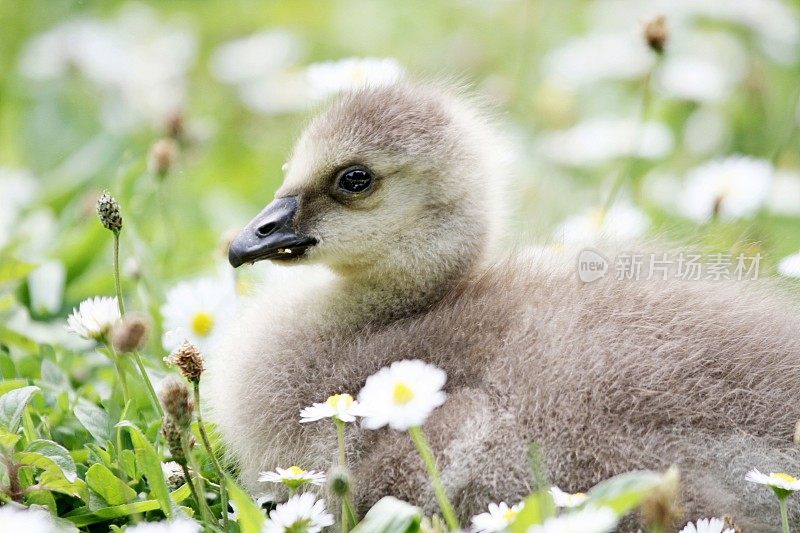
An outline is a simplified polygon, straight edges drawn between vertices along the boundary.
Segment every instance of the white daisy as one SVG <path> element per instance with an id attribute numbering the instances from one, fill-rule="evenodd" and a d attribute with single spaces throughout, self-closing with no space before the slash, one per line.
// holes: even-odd
<path id="1" fill-rule="evenodd" d="M 9 503 L 0 507 L 0 531 L 5 532 L 19 532 L 24 531 L 32 533 L 57 533 L 58 529 L 50 514 L 42 508 L 38 507 L 27 508 L 13 503 Z"/>
<path id="2" fill-rule="evenodd" d="M 800 252 L 783 258 L 778 264 L 778 272 L 782 275 L 788 277 L 796 278 L 800 277 Z"/>
<path id="3" fill-rule="evenodd" d="M 697 57 L 677 57 L 667 60 L 659 72 L 657 81 L 660 89 L 666 95 L 673 98 L 699 102 L 719 102 L 728 96 L 733 88 L 732 83 L 724 66 L 712 61 Z"/>
<path id="4" fill-rule="evenodd" d="M 750 482 L 769 486 L 774 490 L 793 492 L 800 490 L 800 480 L 786 473 L 769 473 L 769 475 L 764 474 L 756 469 L 752 469 L 746 474 L 745 479 Z"/>
<path id="5" fill-rule="evenodd" d="M 718 518 L 709 518 L 699 520 L 695 523 L 689 522 L 679 533 L 734 533 L 734 530 L 730 528 L 725 528 L 725 524 L 723 520 Z"/>
<path id="6" fill-rule="evenodd" d="M 595 167 L 614 159 L 631 155 L 647 159 L 657 159 L 666 155 L 673 149 L 674 139 L 670 129 L 662 123 L 650 121 L 644 123 L 621 118 L 609 117 L 593 117 L 566 129 L 549 133 L 542 136 L 539 147 L 544 156 L 562 165 L 578 167 Z"/>
<path id="7" fill-rule="evenodd" d="M 99 340 L 106 336 L 115 323 L 121 318 L 116 297 L 95 297 L 82 301 L 78 308 L 73 309 L 67 320 L 68 329 L 86 339 L 93 340 Z"/>
<path id="8" fill-rule="evenodd" d="M 263 482 L 282 483 L 292 489 L 296 489 L 301 486 L 306 484 L 321 485 L 326 481 L 326 474 L 312 470 L 307 471 L 298 466 L 292 466 L 286 469 L 278 468 L 274 471 L 266 472 L 261 472 L 257 480 Z"/>
<path id="9" fill-rule="evenodd" d="M 35 198 L 39 187 L 38 182 L 29 172 L 13 168 L 0 166 L 0 196 L 3 200 L 3 207 L 0 211 L 0 249 L 11 241 L 12 237 L 18 230 L 17 224 L 20 213 L 32 203 Z"/>
<path id="10" fill-rule="evenodd" d="M 795 216 L 800 215 L 800 171 L 796 170 L 780 170 L 775 173 L 768 201 L 768 207 L 772 212 L 785 215 Z"/>
<path id="11" fill-rule="evenodd" d="M 285 30 L 267 30 L 225 42 L 216 48 L 211 55 L 210 64 L 213 75 L 219 80 L 225 83 L 238 85 L 270 77 L 282 71 L 297 61 L 300 54 L 301 44 L 295 35 Z"/>
<path id="12" fill-rule="evenodd" d="M 97 86 L 102 100 L 100 107 L 105 126 L 115 131 L 127 131 L 147 124 L 159 126 L 184 105 L 188 82 L 187 75 L 195 60 L 197 44 L 196 38 L 188 26 L 168 23 L 151 8 L 138 4 L 128 4 L 121 8 L 116 19 L 76 18 L 66 20 L 31 39 L 25 46 L 21 54 L 20 67 L 24 75 L 35 80 L 47 81 L 75 71 Z"/>
<path id="13" fill-rule="evenodd" d="M 688 173 L 679 202 L 679 209 L 682 214 L 700 222 L 705 222 L 717 214 L 724 219 L 733 219 L 751 216 L 762 206 L 768 196 L 773 176 L 773 167 L 768 161 L 744 156 L 731 156 L 726 158 L 714 160 L 695 168 Z"/>
<path id="14" fill-rule="evenodd" d="M 444 403 L 447 395 L 441 390 L 446 381 L 446 373 L 437 367 L 418 360 L 403 360 L 391 364 L 368 378 L 358 397 L 361 403 L 369 407 L 369 412 L 363 423 L 366 428 L 375 429 L 388 425 L 394 429 L 403 431 L 413 427 L 422 425 L 433 410 Z"/>
<path id="15" fill-rule="evenodd" d="M 165 520 L 156 522 L 143 522 L 126 528 L 126 533 L 198 533 L 201 529 L 200 524 L 193 520 L 182 518 L 177 518 L 169 521 Z"/>
<path id="16" fill-rule="evenodd" d="M 235 281 L 229 276 L 219 277 L 206 277 L 179 283 L 167 292 L 165 304 L 161 308 L 165 332 L 162 342 L 165 349 L 172 351 L 187 339 L 203 351 L 208 351 L 216 340 L 224 324 L 231 319 L 236 305 Z"/>
<path id="17" fill-rule="evenodd" d="M 558 486 L 552 486 L 549 491 L 552 497 L 554 502 L 557 507 L 568 508 L 576 507 L 584 503 L 588 498 L 586 494 L 580 492 L 572 494 L 564 492 Z"/>
<path id="18" fill-rule="evenodd" d="M 323 527 L 334 525 L 334 517 L 327 512 L 323 500 L 317 500 L 315 495 L 308 493 L 292 496 L 286 503 L 278 505 L 269 515 L 263 529 L 263 533 L 278 533 L 300 531 L 304 531 L 308 533 L 319 533 Z"/>
<path id="19" fill-rule="evenodd" d="M 398 61 L 392 58 L 349 58 L 336 61 L 321 62 L 309 65 L 306 72 L 310 90 L 312 96 L 319 99 L 324 99 L 337 93 L 365 86 L 375 87 L 393 84 L 403 77 L 404 71 Z"/>
<path id="20" fill-rule="evenodd" d="M 641 237 L 648 229 L 650 222 L 646 214 L 640 209 L 626 202 L 618 202 L 607 210 L 596 207 L 570 217 L 560 224 L 553 237 L 562 244 L 586 244 L 605 239 L 617 241 L 626 241 Z"/>
<path id="21" fill-rule="evenodd" d="M 617 524 L 618 520 L 614 512 L 610 508 L 588 508 L 575 512 L 566 513 L 556 517 L 547 519 L 544 524 L 531 526 L 526 533 L 607 533 L 613 530 Z"/>
<path id="22" fill-rule="evenodd" d="M 609 32 L 592 34 L 575 38 L 569 41 L 562 46 L 548 53 L 543 62 L 546 77 L 549 82 L 568 88 L 579 88 L 601 81 L 635 79 L 643 76 L 653 63 L 653 57 L 638 34 L 630 33 Z"/>
<path id="23" fill-rule="evenodd" d="M 359 403 L 349 394 L 333 394 L 323 403 L 314 403 L 311 407 L 307 407 L 302 410 L 300 414 L 301 418 L 300 422 L 304 423 L 317 421 L 324 418 L 335 418 L 342 422 L 354 422 L 357 416 L 364 416 L 365 411 Z"/>
<path id="24" fill-rule="evenodd" d="M 66 277 L 66 270 L 63 264 L 59 261 L 47 261 L 42 264 L 35 270 L 28 275 L 28 285 L 31 303 L 31 309 L 36 312 L 54 314 L 61 308 Z"/>
<path id="25" fill-rule="evenodd" d="M 473 530 L 477 533 L 490 533 L 504 531 L 515 519 L 524 506 L 524 502 L 519 503 L 510 507 L 504 502 L 498 503 L 490 503 L 488 507 L 488 512 L 482 513 L 472 517 L 471 521 Z"/>

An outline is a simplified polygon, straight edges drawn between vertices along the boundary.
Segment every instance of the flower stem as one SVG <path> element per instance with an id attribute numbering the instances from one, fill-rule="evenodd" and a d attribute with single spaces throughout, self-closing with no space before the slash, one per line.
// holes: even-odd
<path id="1" fill-rule="evenodd" d="M 409 434 L 417 448 L 430 476 L 438 502 L 447 524 L 451 531 L 459 530 L 460 526 L 455 514 L 454 510 L 447 496 L 438 471 L 435 458 L 420 425 L 408 429 Z"/>
<path id="2" fill-rule="evenodd" d="M 197 490 L 195 494 L 199 509 L 204 519 L 208 523 L 214 523 L 213 515 L 206 501 L 204 484 L 202 475 L 199 468 L 194 460 L 191 450 L 188 444 L 188 436 L 185 432 L 181 438 L 181 446 L 183 447 L 184 455 L 194 471 L 197 473 Z M 188 467 L 184 466 L 184 472 L 188 483 L 191 479 L 188 474 Z M 227 516 L 227 505 L 223 510 L 223 514 Z"/>
<path id="3" fill-rule="evenodd" d="M 193 384 L 195 407 L 200 435 L 204 446 L 218 477 L 220 490 L 220 496 L 222 507 L 223 528 L 226 532 L 228 528 L 228 511 L 227 484 L 225 475 L 223 469 L 218 461 L 208 438 L 201 415 L 199 380 L 195 380 Z"/>
<path id="4" fill-rule="evenodd" d="M 644 131 L 649 114 L 652 97 L 652 80 L 653 74 L 658 64 L 657 62 L 646 74 L 642 82 L 642 96 L 638 119 L 639 121 L 636 125 L 637 130 L 629 147 L 630 151 L 621 164 L 619 172 L 615 180 L 603 205 L 603 214 L 609 210 L 613 205 L 620 191 L 626 183 L 631 181 L 632 177 L 631 174 Z"/>
<path id="5" fill-rule="evenodd" d="M 787 497 L 779 498 L 780 509 L 782 525 L 782 533 L 790 533 L 788 518 Z"/>
<path id="6" fill-rule="evenodd" d="M 340 467 L 346 468 L 345 432 L 345 423 L 337 418 L 333 418 L 335 424 L 337 429 L 338 447 L 338 455 Z M 350 516 L 350 511 L 348 508 L 347 496 L 346 494 L 342 496 L 342 504 L 341 517 L 342 533 L 348 533 L 349 529 Z"/>
<path id="7" fill-rule="evenodd" d="M 128 405 L 131 399 L 128 387 L 126 373 L 120 357 L 115 350 L 110 342 L 106 342 L 110 354 L 115 366 L 120 382 L 123 394 L 124 405 Z"/>
<path id="8" fill-rule="evenodd" d="M 180 464 L 181 468 L 184 474 L 186 482 L 190 489 L 192 495 L 201 511 L 202 513 L 201 503 L 196 489 L 193 482 L 187 465 L 185 464 Z M 227 514 L 227 508 L 223 511 Z"/>
<path id="9" fill-rule="evenodd" d="M 118 305 L 121 317 L 125 317 L 125 311 L 124 302 L 122 296 L 120 276 L 119 255 L 119 231 L 113 231 L 114 239 L 114 271 L 115 287 Z"/>
<path id="10" fill-rule="evenodd" d="M 159 417 L 163 417 L 163 411 L 160 402 L 143 364 L 141 357 L 137 350 L 131 353 L 132 354 L 147 389 L 149 398 Z"/>
<path id="11" fill-rule="evenodd" d="M 121 317 L 125 317 L 125 308 L 121 288 L 119 253 L 119 231 L 114 231 L 114 273 L 116 296 Z M 138 351 L 134 351 L 133 355 L 142 378 L 146 386 L 150 400 L 158 413 L 159 417 L 163 417 L 163 411 L 159 401 L 142 361 Z"/>

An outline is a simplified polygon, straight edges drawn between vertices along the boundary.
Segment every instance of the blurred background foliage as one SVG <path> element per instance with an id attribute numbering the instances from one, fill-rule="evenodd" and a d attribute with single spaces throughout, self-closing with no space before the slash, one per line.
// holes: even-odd
<path id="1" fill-rule="evenodd" d="M 412 77 L 454 77 L 489 99 L 513 141 L 516 240 L 543 245 L 558 243 L 569 220 L 585 233 L 584 218 L 609 206 L 610 190 L 622 182 L 617 198 L 636 211 L 621 215 L 622 232 L 691 240 L 711 250 L 761 252 L 770 273 L 780 259 L 800 249 L 800 141 L 796 135 L 800 38 L 797 4 L 771 0 L 633 1 L 525 0 L 221 2 L 180 0 L 157 2 L 31 0 L 23 4 L 7 0 L 0 2 L 0 164 L 7 173 L 24 171 L 34 178 L 35 200 L 23 202 L 7 221 L 4 256 L 31 262 L 57 260 L 66 266 L 66 295 L 57 310 L 30 309 L 36 319 L 62 315 L 87 295 L 113 293 L 109 270 L 111 243 L 92 213 L 97 195 L 105 188 L 119 199 L 126 223 L 122 246 L 129 263 L 124 283 L 130 292 L 136 275 L 152 290 L 139 291 L 143 307 L 155 310 L 164 285 L 223 263 L 225 238 L 267 203 L 282 179 L 281 167 L 306 119 L 326 101 L 308 87 L 308 65 L 348 58 L 390 58 Z M 685 214 L 680 198 L 692 169 L 734 153 L 766 160 L 770 169 L 769 189 L 739 190 L 740 196 L 760 195 L 757 208 L 705 221 Z M 175 160 L 164 177 L 147 165 L 151 145 L 172 132 L 178 144 Z M 642 34 L 646 21 L 666 14 L 669 37 L 663 57 L 648 49 Z M 29 304 L 28 288 L 22 285 L 17 296 Z M 224 47 L 249 36 L 256 36 L 237 48 Z M 652 125 L 637 125 L 645 117 Z"/>

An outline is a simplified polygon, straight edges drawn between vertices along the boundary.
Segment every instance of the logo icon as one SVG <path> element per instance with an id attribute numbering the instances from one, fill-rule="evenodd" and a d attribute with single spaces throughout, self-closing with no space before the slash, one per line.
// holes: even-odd
<path id="1" fill-rule="evenodd" d="M 579 279 L 585 283 L 593 282 L 604 277 L 608 270 L 609 262 L 604 256 L 595 250 L 587 248 L 582 250 L 578 255 L 577 260 L 577 269 Z"/>

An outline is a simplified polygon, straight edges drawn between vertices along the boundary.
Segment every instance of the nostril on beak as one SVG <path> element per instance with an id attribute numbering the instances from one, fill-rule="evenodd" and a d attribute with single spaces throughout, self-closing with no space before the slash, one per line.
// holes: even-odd
<path id="1" fill-rule="evenodd" d="M 257 235 L 262 238 L 267 236 L 274 232 L 277 226 L 278 225 L 274 223 L 270 222 L 262 225 L 256 230 Z"/>

